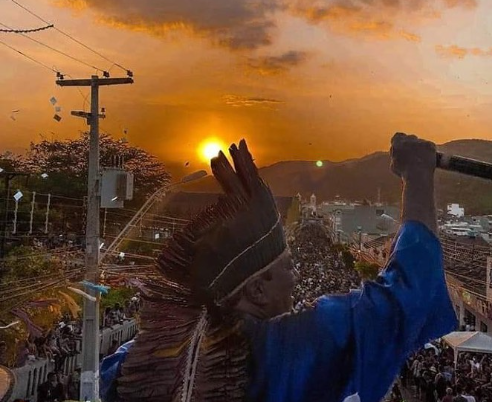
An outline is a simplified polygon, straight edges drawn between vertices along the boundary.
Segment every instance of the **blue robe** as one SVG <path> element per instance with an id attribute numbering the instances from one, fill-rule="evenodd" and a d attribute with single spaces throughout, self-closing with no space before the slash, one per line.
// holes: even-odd
<path id="1" fill-rule="evenodd" d="M 379 402 L 386 393 L 410 353 L 418 349 L 430 340 L 437 338 L 455 330 L 457 322 L 445 283 L 441 247 L 437 237 L 422 223 L 412 221 L 403 224 L 392 245 L 392 251 L 385 269 L 374 282 L 366 282 L 361 290 L 353 291 L 345 295 L 325 296 L 318 299 L 315 307 L 297 314 L 289 314 L 263 321 L 250 318 L 246 320 L 245 331 L 251 340 L 252 352 L 249 369 L 250 381 L 247 393 L 248 401 L 277 402 L 337 402 L 348 401 Z M 119 368 L 126 355 L 128 348 L 125 344 L 115 355 L 105 359 L 101 366 L 102 391 L 110 389 L 119 372 Z M 103 400 L 110 402 L 112 398 L 102 392 Z"/>

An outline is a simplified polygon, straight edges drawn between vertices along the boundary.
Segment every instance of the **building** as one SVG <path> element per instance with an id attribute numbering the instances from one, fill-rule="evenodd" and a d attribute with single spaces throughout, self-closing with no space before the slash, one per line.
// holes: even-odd
<path id="1" fill-rule="evenodd" d="M 441 232 L 440 237 L 443 250 L 446 279 L 450 295 L 462 329 L 468 326 L 482 332 L 492 333 L 492 305 L 490 301 L 492 296 L 491 281 L 491 274 L 492 262 L 489 244 L 479 236 L 475 237 L 461 236 L 454 236 Z"/>
<path id="2" fill-rule="evenodd" d="M 334 233 L 339 233 L 343 236 L 348 237 L 362 233 L 364 242 L 371 240 L 376 237 L 383 235 L 393 234 L 398 230 L 400 211 L 399 207 L 384 205 L 364 205 L 341 203 L 323 203 L 318 208 L 318 214 L 324 217 L 328 220 Z"/>
<path id="3" fill-rule="evenodd" d="M 447 214 L 450 215 L 454 216 L 459 218 L 464 217 L 465 213 L 464 208 L 463 208 L 459 206 L 461 205 L 452 203 L 447 205 Z"/>
<path id="4" fill-rule="evenodd" d="M 464 236 L 475 237 L 481 234 L 484 230 L 480 224 L 476 224 L 463 221 L 456 222 L 447 222 L 440 226 L 440 230 L 445 233 L 449 235 L 460 236 Z"/>

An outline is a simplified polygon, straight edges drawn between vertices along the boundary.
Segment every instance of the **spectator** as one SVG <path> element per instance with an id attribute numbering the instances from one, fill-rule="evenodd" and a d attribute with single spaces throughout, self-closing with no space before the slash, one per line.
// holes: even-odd
<path id="1" fill-rule="evenodd" d="M 39 357 L 38 351 L 36 346 L 34 337 L 31 335 L 30 334 L 26 342 L 26 345 L 29 351 L 29 354 L 34 356 L 35 359 Z"/>
<path id="2" fill-rule="evenodd" d="M 422 389 L 423 392 L 425 396 L 424 400 L 426 401 L 424 402 L 436 402 L 437 400 L 437 395 L 433 377 L 426 371 L 423 376 Z"/>
<path id="3" fill-rule="evenodd" d="M 104 314 L 103 323 L 103 327 L 106 328 L 111 328 L 115 323 L 113 319 L 112 311 L 111 307 L 106 307 Z"/>
<path id="4" fill-rule="evenodd" d="M 80 384 L 81 366 L 79 363 L 76 367 L 75 371 L 69 376 L 67 383 L 67 390 L 68 398 L 71 400 L 79 400 L 80 394 Z"/>
<path id="5" fill-rule="evenodd" d="M 442 398 L 441 402 L 453 402 L 453 392 L 452 388 L 448 388 L 447 387 L 445 396 Z"/>
<path id="6" fill-rule="evenodd" d="M 445 367 L 441 366 L 440 365 L 440 370 L 438 374 L 436 375 L 435 380 L 435 386 L 438 400 L 442 400 L 445 396 L 446 394 L 447 382 L 445 377 L 443 373 Z"/>
<path id="7" fill-rule="evenodd" d="M 123 323 L 123 313 L 120 307 L 120 305 L 119 303 L 115 303 L 115 305 L 113 309 L 112 310 L 112 316 L 115 323 L 119 323 L 119 324 Z"/>
<path id="8" fill-rule="evenodd" d="M 119 307 L 119 312 L 118 312 L 120 319 L 120 323 L 122 323 L 126 320 L 130 319 L 129 318 L 125 316 L 125 311 L 124 307 Z"/>
<path id="9" fill-rule="evenodd" d="M 468 402 L 468 401 L 462 394 L 462 387 L 459 385 L 457 385 L 456 388 L 456 397 L 453 398 L 453 402 Z"/>
<path id="10" fill-rule="evenodd" d="M 54 372 L 50 372 L 47 377 L 47 381 L 42 384 L 38 388 L 38 395 L 37 402 L 62 402 L 64 399 L 63 385 L 58 382 L 56 374 Z"/>
<path id="11" fill-rule="evenodd" d="M 23 367 L 26 363 L 29 360 L 33 360 L 33 357 L 28 357 L 31 356 L 30 353 L 27 340 L 26 342 L 22 342 L 20 348 L 19 346 L 19 351 L 17 354 L 16 362 L 15 367 Z"/>
<path id="12" fill-rule="evenodd" d="M 399 388 L 398 383 L 395 382 L 392 388 L 390 396 L 390 401 L 393 402 L 403 402 L 403 397 Z"/>
<path id="13" fill-rule="evenodd" d="M 471 395 L 472 390 L 470 389 L 473 387 L 467 386 L 465 390 L 462 395 L 466 398 L 468 402 L 476 402 L 475 397 Z"/>
<path id="14" fill-rule="evenodd" d="M 132 309 L 132 306 L 133 304 L 131 300 L 127 300 L 125 301 L 124 312 L 124 317 L 125 319 L 129 319 L 133 318 L 135 313 L 135 308 L 133 307 Z"/>

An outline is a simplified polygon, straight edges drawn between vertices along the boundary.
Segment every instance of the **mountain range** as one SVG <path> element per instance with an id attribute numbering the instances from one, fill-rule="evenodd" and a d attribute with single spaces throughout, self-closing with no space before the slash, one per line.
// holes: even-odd
<path id="1" fill-rule="evenodd" d="M 360 158 L 337 162 L 323 160 L 323 167 L 318 167 L 314 161 L 282 161 L 259 169 L 261 176 L 271 187 L 276 196 L 292 197 L 299 193 L 304 199 L 315 193 L 318 202 L 332 200 L 336 197 L 352 201 L 365 199 L 374 202 L 380 197 L 380 201 L 392 204 L 399 202 L 401 195 L 401 181 L 389 170 L 390 158 L 388 152 L 377 152 Z M 439 208 L 444 209 L 448 203 L 458 203 L 465 207 L 465 214 L 492 214 L 492 181 L 475 178 L 441 170 L 436 170 L 436 199 Z M 492 163 L 492 141 L 471 139 L 453 141 L 438 146 L 438 150 L 446 154 L 459 155 Z M 220 189 L 213 177 L 207 177 L 199 181 L 190 183 L 180 189 L 186 192 L 219 193 Z"/>

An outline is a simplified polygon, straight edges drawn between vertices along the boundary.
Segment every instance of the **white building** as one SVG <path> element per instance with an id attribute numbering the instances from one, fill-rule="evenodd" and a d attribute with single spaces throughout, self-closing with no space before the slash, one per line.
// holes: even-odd
<path id="1" fill-rule="evenodd" d="M 450 235 L 461 236 L 476 236 L 481 235 L 484 230 L 480 224 L 468 223 L 470 222 L 462 221 L 460 222 L 448 222 L 440 226 L 440 230 L 445 233 Z"/>
<path id="2" fill-rule="evenodd" d="M 465 212 L 463 207 L 462 209 L 459 204 L 448 204 L 447 207 L 447 214 L 450 215 L 460 218 L 464 217 Z"/>

